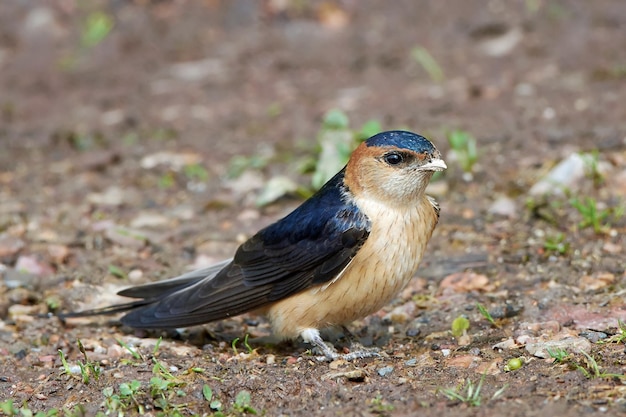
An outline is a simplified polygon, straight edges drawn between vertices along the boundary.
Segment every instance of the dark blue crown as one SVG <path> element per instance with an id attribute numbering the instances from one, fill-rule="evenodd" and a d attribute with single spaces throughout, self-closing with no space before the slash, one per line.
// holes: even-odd
<path id="1" fill-rule="evenodd" d="M 394 147 L 411 150 L 418 153 L 433 153 L 437 150 L 430 141 L 422 136 L 411 132 L 398 130 L 396 131 L 390 131 L 382 132 L 371 137 L 365 141 L 367 146 Z"/>

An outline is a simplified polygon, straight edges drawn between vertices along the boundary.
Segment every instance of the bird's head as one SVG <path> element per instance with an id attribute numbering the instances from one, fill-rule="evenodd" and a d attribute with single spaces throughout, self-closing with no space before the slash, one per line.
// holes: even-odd
<path id="1" fill-rule="evenodd" d="M 373 136 L 361 144 L 352 154 L 346 168 L 345 183 L 353 194 L 362 198 L 374 199 L 388 205 L 411 205 L 422 196 L 429 181 L 434 172 L 445 170 L 447 167 L 439 152 L 430 141 L 419 135 L 405 131 L 386 131 Z"/>

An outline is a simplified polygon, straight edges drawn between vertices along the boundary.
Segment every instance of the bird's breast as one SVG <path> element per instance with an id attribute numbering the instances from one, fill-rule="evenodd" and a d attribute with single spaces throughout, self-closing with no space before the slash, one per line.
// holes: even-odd
<path id="1" fill-rule="evenodd" d="M 275 333 L 280 336 L 291 338 L 296 337 L 306 328 L 321 328 L 348 323 L 377 311 L 390 301 L 410 280 L 418 267 L 429 239 L 436 225 L 438 216 L 429 200 L 423 197 L 417 205 L 403 209 L 392 208 L 373 202 L 356 202 L 370 220 L 372 227 L 368 239 L 347 267 L 336 279 L 282 300 L 271 306 L 268 313 Z"/>

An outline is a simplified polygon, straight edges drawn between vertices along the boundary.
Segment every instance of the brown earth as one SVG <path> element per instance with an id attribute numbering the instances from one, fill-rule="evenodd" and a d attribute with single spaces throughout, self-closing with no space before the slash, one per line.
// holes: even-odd
<path id="1" fill-rule="evenodd" d="M 167 1 L 8 0 L 0 7 L 0 263 L 4 264 L 0 288 L 0 402 L 39 411 L 80 406 L 86 416 L 113 410 L 104 400 L 107 388 L 119 395 L 121 383 L 142 382 L 134 399 L 125 398 L 125 414 L 212 415 L 201 389 L 206 383 L 228 414 L 246 414 L 245 407 L 233 405 L 238 392 L 250 392 L 250 405 L 263 415 L 470 415 L 493 416 L 550 415 L 614 415 L 626 412 L 626 360 L 617 319 L 625 320 L 626 221 L 623 215 L 626 176 L 626 8 L 622 0 L 437 1 Z M 180 332 L 138 333 L 101 318 L 68 321 L 34 318 L 31 314 L 84 309 L 116 302 L 115 291 L 131 284 L 168 277 L 200 264 L 230 256 L 240 241 L 298 205 L 298 198 L 285 198 L 263 209 L 254 205 L 260 189 L 270 178 L 285 174 L 304 186 L 310 179 L 296 168 L 312 155 L 323 115 L 332 108 L 343 109 L 355 127 L 375 118 L 386 128 L 407 128 L 429 136 L 446 157 L 450 169 L 431 188 L 442 207 L 442 217 L 416 278 L 391 306 L 351 327 L 366 345 L 378 345 L 386 356 L 352 362 L 319 363 L 298 343 L 252 343 L 252 353 L 235 337 L 268 335 L 264 319 L 241 317 Z M 579 151 L 596 152 L 598 170 L 571 184 L 570 196 L 531 197 L 528 190 L 558 162 Z M 445 137 L 452 128 L 468 131 L 477 138 L 479 155 L 471 180 L 465 180 Z M 59 349 L 72 367 L 85 359 L 77 345 L 81 340 L 89 361 L 102 367 L 102 375 L 87 382 L 63 372 Z M 569 201 L 591 197 L 606 214 L 595 232 Z M 226 177 L 235 156 L 258 156 L 269 165 L 247 171 L 239 182 Z M 443 390 L 481 381 L 480 406 L 447 398 Z M 561 362 L 535 357 L 529 345 L 562 340 L 569 355 Z M 418 45 L 426 49 L 444 71 L 440 81 L 411 55 Z M 457 338 L 449 332 L 454 318 L 467 316 L 471 327 Z M 157 392 L 149 381 L 157 374 L 177 387 Z M 477 309 L 479 302 L 497 319 L 492 326 Z M 522 368 L 506 372 L 509 359 L 523 357 Z M 136 348 L 143 356 L 134 359 L 117 341 Z M 156 361 L 170 371 L 173 379 L 152 367 Z M 162 151 L 166 162 L 151 166 Z M 562 251 L 549 245 L 562 240 Z"/>

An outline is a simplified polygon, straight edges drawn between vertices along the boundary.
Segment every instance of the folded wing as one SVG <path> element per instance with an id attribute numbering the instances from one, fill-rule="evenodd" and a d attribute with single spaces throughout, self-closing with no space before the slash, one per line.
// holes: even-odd
<path id="1" fill-rule="evenodd" d="M 303 290 L 332 280 L 348 265 L 368 237 L 370 228 L 369 220 L 352 204 L 344 196 L 342 171 L 331 180 L 314 196 L 286 217 L 262 230 L 238 248 L 233 260 L 207 269 L 192 272 L 170 280 L 124 290 L 121 295 L 144 299 L 145 304 L 133 310 L 121 319 L 124 324 L 139 328 L 159 328 L 184 327 L 226 318 L 259 308 Z"/>

